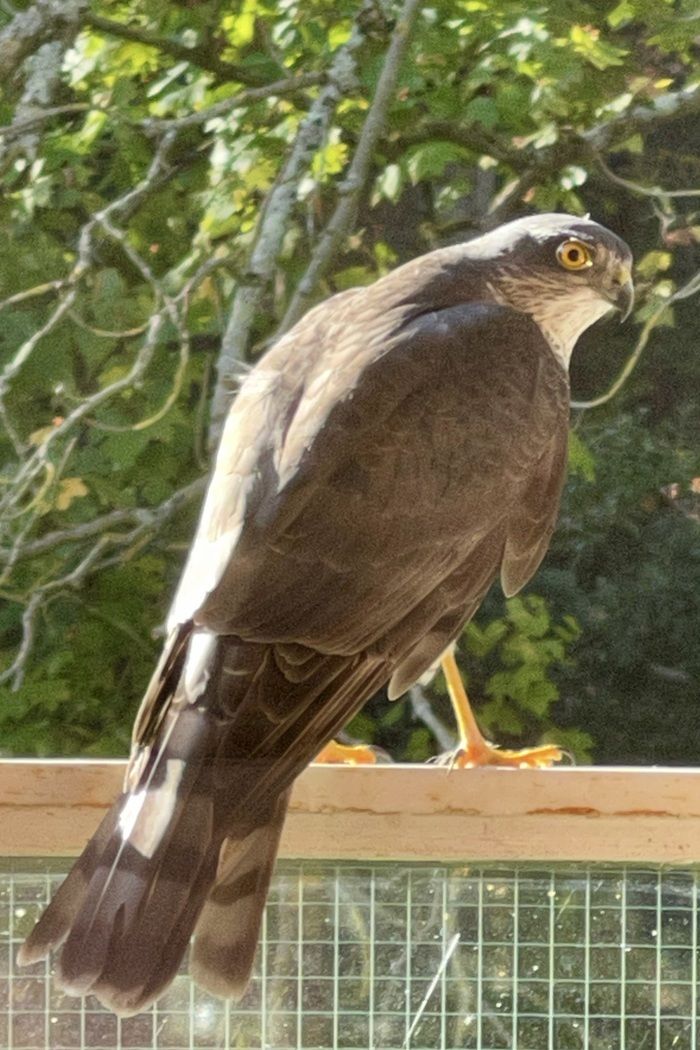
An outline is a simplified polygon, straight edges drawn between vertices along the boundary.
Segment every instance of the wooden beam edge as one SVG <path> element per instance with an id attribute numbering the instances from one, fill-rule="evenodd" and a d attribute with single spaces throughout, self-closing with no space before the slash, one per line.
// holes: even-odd
<path id="1" fill-rule="evenodd" d="M 372 767 L 312 766 L 297 780 L 282 841 L 281 856 L 346 860 L 389 860 L 458 863 L 497 861 L 606 862 L 690 864 L 700 862 L 700 769 L 622 768 L 573 768 L 546 770 L 477 769 L 448 771 L 442 767 L 392 765 Z M 0 760 L 0 856 L 72 856 L 80 851 L 119 789 L 125 766 L 121 761 Z"/>

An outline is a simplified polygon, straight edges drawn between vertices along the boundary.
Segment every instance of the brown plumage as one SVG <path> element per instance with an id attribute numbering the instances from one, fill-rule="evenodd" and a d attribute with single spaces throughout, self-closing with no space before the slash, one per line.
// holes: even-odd
<path id="1" fill-rule="evenodd" d="M 220 995 L 240 995 L 247 983 L 291 783 L 319 750 L 382 684 L 397 696 L 431 666 L 469 620 L 496 576 L 511 595 L 532 576 L 545 552 L 555 521 L 565 468 L 568 409 L 567 357 L 578 334 L 614 303 L 630 302 L 629 251 L 619 239 L 593 222 L 566 216 L 543 216 L 514 223 L 468 244 L 442 249 L 407 264 L 371 286 L 342 293 L 314 309 L 266 355 L 246 378 L 231 410 L 195 540 L 171 614 L 168 640 L 139 712 L 125 788 L 22 949 L 22 962 L 33 962 L 59 946 L 58 982 L 71 993 L 91 993 L 122 1015 L 144 1009 L 173 978 L 193 930 L 192 971 L 198 983 Z M 558 250 L 575 239 L 594 259 L 581 272 L 568 272 Z"/>

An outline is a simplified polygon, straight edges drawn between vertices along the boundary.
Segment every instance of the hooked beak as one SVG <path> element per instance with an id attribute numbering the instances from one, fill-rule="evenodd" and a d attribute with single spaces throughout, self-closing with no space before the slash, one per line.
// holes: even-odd
<path id="1" fill-rule="evenodd" d="M 622 266 L 615 272 L 607 292 L 607 296 L 612 305 L 620 312 L 622 324 L 629 316 L 634 304 L 634 288 L 630 271 L 627 267 Z"/>

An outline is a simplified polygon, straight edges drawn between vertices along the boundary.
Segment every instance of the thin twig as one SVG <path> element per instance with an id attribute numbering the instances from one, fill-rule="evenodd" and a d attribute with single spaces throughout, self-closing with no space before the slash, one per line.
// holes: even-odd
<path id="1" fill-rule="evenodd" d="M 149 134 L 173 131 L 178 132 L 186 128 L 203 124 L 214 119 L 229 115 L 232 111 L 259 101 L 275 96 L 285 97 L 296 93 L 305 88 L 317 85 L 326 79 L 326 73 L 306 73 L 298 76 L 284 79 L 258 87 L 247 89 L 198 111 L 175 118 L 160 118 L 150 117 L 140 121 L 140 126 Z"/>
<path id="2" fill-rule="evenodd" d="M 10 141 L 15 138 L 20 137 L 28 131 L 35 129 L 42 124 L 56 116 L 83 113 L 98 108 L 86 103 L 73 103 L 64 105 L 37 109 L 17 122 L 9 125 L 0 126 L 0 137 L 6 141 Z"/>
<path id="3" fill-rule="evenodd" d="M 212 448 L 218 440 L 233 391 L 233 379 L 241 361 L 245 360 L 252 325 L 272 276 L 296 198 L 298 185 L 314 154 L 323 143 L 331 116 L 340 98 L 354 85 L 355 53 L 364 39 L 360 24 L 367 7 L 365 2 L 359 12 L 349 38 L 336 52 L 328 74 L 328 81 L 301 122 L 294 143 L 270 192 L 259 220 L 255 241 L 244 272 L 237 285 L 217 360 L 217 381 L 212 400 L 209 441 Z"/>
<path id="4" fill-rule="evenodd" d="M 621 115 L 582 132 L 580 137 L 590 146 L 599 151 L 608 150 L 636 133 L 643 133 L 653 130 L 660 125 L 666 124 L 670 120 L 677 120 L 700 112 L 700 83 L 695 82 L 675 92 L 665 92 L 651 102 L 634 106 Z"/>
<path id="5" fill-rule="evenodd" d="M 147 327 L 148 321 L 131 329 L 119 330 L 107 330 L 91 325 L 82 318 L 75 310 L 71 309 L 69 312 L 70 319 L 80 328 L 89 332 L 99 338 L 114 340 L 121 340 L 135 337 L 144 333 Z"/>
<path id="6" fill-rule="evenodd" d="M 31 335 L 19 348 L 0 374 L 0 401 L 4 398 L 9 384 L 29 358 L 40 341 L 55 328 L 63 317 L 70 309 L 75 299 L 77 292 L 75 285 L 82 275 L 76 266 L 71 276 L 72 286 L 56 307 L 44 324 Z"/>
<path id="7" fill-rule="evenodd" d="M 11 664 L 0 675 L 0 686 L 10 679 L 14 680 L 12 686 L 15 691 L 20 688 L 25 673 L 27 661 L 33 645 L 35 629 L 35 622 L 43 597 L 43 592 L 38 590 L 29 598 L 22 615 L 22 639 L 16 655 Z"/>
<path id="8" fill-rule="evenodd" d="M 413 129 L 406 129 L 388 144 L 388 152 L 399 155 L 411 146 L 441 140 L 454 143 L 474 153 L 493 157 L 506 165 L 512 165 L 522 161 L 523 151 L 511 145 L 507 141 L 480 125 L 441 119 L 426 119 Z"/>
<path id="9" fill-rule="evenodd" d="M 10 507 L 17 504 L 39 473 L 43 471 L 48 471 L 46 484 L 53 480 L 53 472 L 48 459 L 49 446 L 73 428 L 75 424 L 94 411 L 97 407 L 123 390 L 133 386 L 144 374 L 153 356 L 163 323 L 162 311 L 155 314 L 151 319 L 146 337 L 128 373 L 107 386 L 97 391 L 78 405 L 65 417 L 61 423 L 48 433 L 39 447 L 24 463 L 16 475 L 12 486 L 0 503 L 0 513 L 6 515 Z M 39 499 L 41 492 L 34 499 Z"/>
<path id="10" fill-rule="evenodd" d="M 0 588 L 4 587 L 11 575 L 12 571 L 17 563 L 24 557 L 25 545 L 25 538 L 35 523 L 38 511 L 36 510 L 32 513 L 26 513 L 24 521 L 14 540 L 12 547 L 2 553 L 6 558 L 5 564 L 0 575 Z"/>
<path id="11" fill-rule="evenodd" d="M 72 306 L 77 294 L 77 284 L 88 271 L 92 257 L 94 231 L 98 226 L 116 240 L 153 289 L 155 298 L 154 312 L 148 323 L 144 339 L 130 370 L 126 375 L 97 391 L 74 408 L 44 439 L 34 452 L 25 459 L 0 503 L 0 511 L 7 516 L 11 507 L 19 507 L 27 491 L 41 473 L 47 476 L 42 488 L 52 479 L 52 468 L 48 459 L 49 447 L 98 406 L 139 380 L 149 365 L 159 338 L 166 313 L 177 325 L 177 311 L 148 266 L 128 242 L 123 232 L 114 225 L 111 217 L 131 211 L 168 173 L 168 152 L 174 140 L 174 132 L 168 132 L 159 143 L 146 175 L 139 183 L 94 215 L 81 229 L 78 245 L 78 258 L 66 281 L 67 291 L 45 324 L 22 345 L 0 375 L 0 402 L 4 396 L 11 381 L 29 358 L 40 340 L 54 328 Z"/>
<path id="12" fill-rule="evenodd" d="M 4 402 L 0 399 L 0 419 L 13 447 L 16 456 L 19 460 L 26 454 L 26 446 L 19 436 L 11 420 L 7 407 Z"/>
<path id="13" fill-rule="evenodd" d="M 167 152 L 174 138 L 169 133 L 161 142 L 147 173 L 144 179 L 135 186 L 92 217 L 80 231 L 78 258 L 67 278 L 61 284 L 66 289 L 66 293 L 43 326 L 22 344 L 0 375 L 0 400 L 4 397 L 9 384 L 32 354 L 40 340 L 52 331 L 67 312 L 72 308 L 77 292 L 76 286 L 88 271 L 92 255 L 92 236 L 95 226 L 99 225 L 114 236 L 119 235 L 111 223 L 111 215 L 130 208 L 145 195 L 162 172 Z M 40 287 L 49 289 L 51 285 L 62 286 L 55 282 L 49 282 L 49 285 Z M 128 245 L 127 252 L 132 251 L 131 257 L 133 262 L 135 254 Z"/>
<path id="14" fill-rule="evenodd" d="M 598 151 L 594 151 L 596 162 L 607 178 L 614 183 L 637 195 L 656 198 L 663 201 L 672 198 L 691 198 L 700 197 L 700 188 L 692 189 L 677 189 L 671 190 L 656 186 L 650 187 L 618 175 L 610 169 Z"/>
<path id="15" fill-rule="evenodd" d="M 63 575 L 36 586 L 27 600 L 22 617 L 22 640 L 14 660 L 0 675 L 0 685 L 11 679 L 13 691 L 20 688 L 34 644 L 36 616 L 46 600 L 66 589 L 80 587 L 87 577 L 114 564 L 122 564 L 126 556 L 132 556 L 146 543 L 151 532 L 166 522 L 184 503 L 204 489 L 204 479 L 200 479 L 180 490 L 153 511 L 141 511 L 142 520 L 129 534 L 102 532 L 93 546 L 86 552 L 72 569 Z M 53 534 L 54 543 L 67 541 L 69 531 L 63 530 L 63 539 L 57 542 L 58 533 Z M 82 531 L 81 539 L 88 535 L 88 528 L 79 526 L 73 532 Z M 107 553 L 116 545 L 119 549 L 117 553 Z M 25 557 L 24 549 L 19 556 Z"/>
<path id="16" fill-rule="evenodd" d="M 408 691 L 409 698 L 414 716 L 428 728 L 435 738 L 442 750 L 447 751 L 453 751 L 456 747 L 458 742 L 456 736 L 452 734 L 436 715 L 420 684 L 416 682 Z"/>
<path id="17" fill-rule="evenodd" d="M 174 58 L 188 62 L 214 73 L 221 79 L 234 81 L 252 86 L 264 86 L 266 77 L 258 71 L 223 61 L 218 58 L 211 47 L 201 46 L 189 47 L 171 38 L 164 38 L 145 30 L 106 18 L 88 11 L 83 18 L 84 23 L 100 33 L 136 42 L 153 48 Z"/>
<path id="18" fill-rule="evenodd" d="M 21 546 L 15 560 L 21 560 L 34 557 L 67 544 L 78 543 L 99 534 L 110 533 L 115 541 L 119 539 L 119 534 L 114 532 L 115 527 L 125 524 L 133 524 L 139 529 L 155 529 L 161 526 L 183 507 L 204 493 L 207 478 L 202 477 L 177 490 L 162 503 L 153 508 L 140 507 L 115 510 L 86 522 L 65 529 L 55 530 L 39 538 Z M 13 549 L 0 549 L 0 558 L 10 559 L 13 554 Z"/>
<path id="19" fill-rule="evenodd" d="M 414 22 L 421 7 L 420 0 L 404 0 L 387 51 L 381 74 L 348 171 L 340 187 L 339 200 L 332 216 L 321 235 L 310 262 L 291 300 L 280 328 L 280 333 L 291 327 L 305 311 L 315 293 L 318 283 L 327 271 L 337 251 L 352 227 L 360 195 L 369 178 L 373 155 L 385 128 L 388 111 L 393 100 L 401 66 L 407 50 Z"/>
<path id="20" fill-rule="evenodd" d="M 11 295 L 0 302 L 0 311 L 28 300 L 45 295 L 51 292 L 61 291 L 67 287 L 70 279 L 62 278 L 40 284 L 32 288 Z"/>
<path id="21" fill-rule="evenodd" d="M 610 401 L 625 384 L 636 367 L 653 331 L 674 303 L 690 297 L 700 292 L 700 270 L 689 281 L 670 296 L 657 307 L 646 321 L 643 326 L 633 350 L 618 376 L 605 393 L 589 400 L 583 401 L 571 401 L 571 408 L 578 410 L 586 410 L 598 407 Z"/>

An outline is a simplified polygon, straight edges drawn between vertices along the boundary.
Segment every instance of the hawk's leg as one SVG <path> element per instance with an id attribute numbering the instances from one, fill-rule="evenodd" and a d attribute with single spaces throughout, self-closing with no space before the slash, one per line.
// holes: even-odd
<path id="1" fill-rule="evenodd" d="M 375 750 L 366 745 L 347 745 L 331 740 L 314 759 L 314 764 L 348 764 L 352 765 L 367 764 L 376 764 L 377 758 Z"/>
<path id="2" fill-rule="evenodd" d="M 486 740 L 481 733 L 472 710 L 454 655 L 454 650 L 450 649 L 441 659 L 441 665 L 446 681 L 449 694 L 458 724 L 460 743 L 452 758 L 451 765 L 461 768 L 489 765 L 522 768 L 534 768 L 550 766 L 563 758 L 561 749 L 555 745 L 547 745 L 519 750 L 502 749 Z"/>

